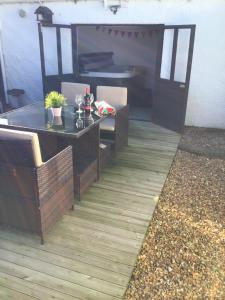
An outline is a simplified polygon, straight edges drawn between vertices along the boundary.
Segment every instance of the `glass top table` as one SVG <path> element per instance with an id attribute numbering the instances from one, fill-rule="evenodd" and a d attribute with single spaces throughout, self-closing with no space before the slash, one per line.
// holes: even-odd
<path id="1" fill-rule="evenodd" d="M 53 145 L 50 138 L 51 134 L 53 139 L 57 141 L 57 151 L 61 151 L 70 144 L 73 150 L 74 182 L 74 187 L 75 195 L 79 200 L 81 194 L 95 181 L 99 178 L 100 140 L 100 122 L 106 117 L 100 117 L 93 113 L 83 113 L 79 114 L 74 111 L 74 106 L 67 106 L 63 108 L 62 117 L 53 117 L 51 110 L 46 110 L 43 102 L 38 102 L 0 115 L 0 128 L 7 128 L 17 130 L 29 131 L 38 133 L 41 146 L 45 151 L 48 154 L 52 153 Z"/>
<path id="2" fill-rule="evenodd" d="M 78 114 L 75 110 L 74 106 L 70 105 L 64 107 L 62 111 L 62 117 L 53 117 L 52 113 L 50 109 L 46 110 L 43 102 L 37 102 L 37 103 L 28 105 L 23 107 L 0 115 L 0 127 L 3 127 L 20 130 L 20 129 L 27 130 L 31 131 L 32 129 L 38 132 L 51 133 L 59 135 L 69 136 L 74 138 L 78 138 L 86 132 L 93 126 L 101 122 L 105 118 L 97 116 L 95 113 L 84 113 Z"/>

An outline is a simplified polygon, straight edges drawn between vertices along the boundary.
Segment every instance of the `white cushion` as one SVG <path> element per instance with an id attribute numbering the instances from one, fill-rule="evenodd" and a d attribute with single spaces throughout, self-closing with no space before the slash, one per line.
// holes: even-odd
<path id="1" fill-rule="evenodd" d="M 30 141 L 33 155 L 33 159 L 36 167 L 38 167 L 42 165 L 43 164 L 42 159 L 39 141 L 37 133 L 21 131 L 8 129 L 2 128 L 0 128 L 0 138 L 4 139 L 5 140 L 19 140 Z"/>
<path id="2" fill-rule="evenodd" d="M 101 130 L 110 131 L 112 132 L 115 131 L 115 119 L 110 117 L 107 118 L 100 123 L 100 128 Z"/>
<path id="3" fill-rule="evenodd" d="M 69 104 L 75 104 L 75 96 L 79 94 L 83 94 L 84 96 L 86 88 L 90 89 L 90 85 L 86 84 L 78 83 L 66 82 L 62 82 L 61 85 L 61 93 L 66 97 L 68 105 Z"/>
<path id="4" fill-rule="evenodd" d="M 121 87 L 103 86 L 98 86 L 97 89 L 97 99 L 95 100 L 103 100 L 107 102 L 111 105 L 117 109 L 127 105 L 127 88 L 125 87 Z"/>

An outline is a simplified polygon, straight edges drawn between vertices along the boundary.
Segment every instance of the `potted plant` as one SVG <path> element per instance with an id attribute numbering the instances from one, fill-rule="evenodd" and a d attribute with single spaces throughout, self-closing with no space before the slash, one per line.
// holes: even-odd
<path id="1" fill-rule="evenodd" d="M 46 109 L 51 108 L 53 116 L 58 117 L 62 116 L 61 115 L 62 107 L 66 105 L 66 99 L 64 95 L 59 93 L 55 91 L 52 91 L 46 96 L 45 101 L 45 105 Z"/>

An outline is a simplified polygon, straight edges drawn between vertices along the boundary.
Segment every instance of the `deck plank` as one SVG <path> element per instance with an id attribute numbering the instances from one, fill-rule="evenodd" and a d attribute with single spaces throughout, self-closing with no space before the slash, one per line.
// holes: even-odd
<path id="1" fill-rule="evenodd" d="M 8 250 L 0 249 L 0 257 L 4 257 L 5 262 L 13 263 L 15 265 L 23 267 L 37 272 L 42 273 L 53 278 L 57 277 L 56 278 L 72 284 L 73 284 L 74 290 L 77 290 L 77 294 L 81 288 L 86 289 L 96 290 L 94 294 L 98 295 L 98 292 L 103 293 L 114 296 L 119 297 L 123 295 L 123 290 L 124 290 L 122 286 L 99 279 L 86 274 L 84 274 L 68 269 L 64 266 L 62 267 L 55 264 L 44 261 L 39 259 L 40 258 L 35 258 L 21 254 Z"/>
<path id="2" fill-rule="evenodd" d="M 5 273 L 0 272 L 0 289 L 2 287 L 19 292 L 28 296 L 29 297 L 33 297 L 36 299 L 53 300 L 51 299 L 60 300 L 73 300 L 80 299 L 62 293 L 33 283 L 14 276 L 9 275 Z M 25 300 L 24 295 L 19 294 L 17 300 L 21 299 L 21 297 Z M 9 293 L 7 290 L 7 299 L 9 299 Z M 16 293 L 13 295 L 15 296 L 18 294 Z M 1 296 L 1 291 L 0 294 Z M 5 298 L 0 298 L 3 299 Z"/>
<path id="3" fill-rule="evenodd" d="M 48 251 L 43 251 L 26 245 L 18 244 L 14 242 L 3 240 L 1 244 L 2 249 L 22 254 L 23 255 L 46 262 L 50 262 L 55 265 L 83 274 L 90 276 L 113 283 L 118 284 L 116 285 L 126 286 L 128 274 L 127 276 L 120 274 L 94 266 L 83 262 L 79 262 L 78 260 L 70 258 L 65 257 L 61 255 L 52 253 Z"/>
<path id="4" fill-rule="evenodd" d="M 0 299 L 3 300 L 16 300 L 21 299 L 26 300 L 30 300 L 39 299 L 34 297 L 24 294 L 26 293 L 21 293 L 16 290 L 12 289 L 12 286 L 10 286 L 10 288 L 4 286 L 0 284 Z"/>
<path id="5" fill-rule="evenodd" d="M 40 245 L 39 237 L 10 229 L 0 229 L 0 299 L 62 299 L 111 300 L 122 299 L 127 287 L 135 262 L 143 241 L 144 237 L 175 154 L 180 136 L 173 132 L 148 122 L 130 121 L 129 145 L 123 149 L 112 163 L 104 169 L 100 181 L 95 183 L 85 195 L 80 203 L 76 203 L 75 210 L 68 213 L 59 221 L 51 232 L 47 235 L 45 245 Z"/>
<path id="6" fill-rule="evenodd" d="M 34 248 L 40 251 L 44 251 L 55 254 L 59 255 L 59 256 L 72 259 L 75 262 L 80 262 L 85 263 L 91 266 L 104 269 L 108 272 L 113 272 L 124 275 L 129 277 L 132 267 L 123 263 L 115 262 L 97 254 L 90 251 L 86 249 L 80 249 L 77 247 L 72 249 L 63 244 L 56 244 L 56 241 L 50 242 L 45 243 L 45 245 L 40 245 L 40 241 L 36 237 L 27 235 L 23 233 L 17 232 L 5 231 L 1 230 L 0 233 L 0 244 L 3 240 L 3 239 L 15 242 L 17 245 L 24 244 Z"/>

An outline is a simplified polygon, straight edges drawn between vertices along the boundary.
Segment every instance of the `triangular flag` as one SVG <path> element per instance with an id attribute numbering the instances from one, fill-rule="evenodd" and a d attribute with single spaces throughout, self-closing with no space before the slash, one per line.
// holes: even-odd
<path id="1" fill-rule="evenodd" d="M 138 38 L 139 32 L 135 32 L 135 37 Z"/>
<path id="2" fill-rule="evenodd" d="M 132 36 L 132 32 L 128 32 L 128 38 L 130 38 Z"/>

